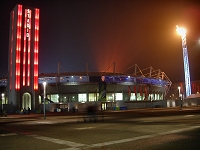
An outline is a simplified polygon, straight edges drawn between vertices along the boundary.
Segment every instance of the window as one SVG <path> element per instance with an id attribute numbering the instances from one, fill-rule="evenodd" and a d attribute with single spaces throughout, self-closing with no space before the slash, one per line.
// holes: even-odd
<path id="1" fill-rule="evenodd" d="M 87 102 L 87 95 L 85 94 L 78 94 L 78 102 Z"/>
<path id="2" fill-rule="evenodd" d="M 114 101 L 114 94 L 112 93 L 107 93 L 106 97 L 107 101 Z"/>
<path id="3" fill-rule="evenodd" d="M 136 100 L 136 96 L 135 93 L 131 93 L 130 99 L 131 101 Z"/>
<path id="4" fill-rule="evenodd" d="M 116 100 L 123 100 L 123 96 L 122 93 L 118 93 L 114 94 L 116 95 Z"/>
<path id="5" fill-rule="evenodd" d="M 50 100 L 54 102 L 60 102 L 58 101 L 59 97 L 58 94 L 52 94 Z"/>
<path id="6" fill-rule="evenodd" d="M 96 98 L 96 93 L 90 93 L 89 95 L 89 99 L 90 103 L 92 101 L 97 101 Z"/>

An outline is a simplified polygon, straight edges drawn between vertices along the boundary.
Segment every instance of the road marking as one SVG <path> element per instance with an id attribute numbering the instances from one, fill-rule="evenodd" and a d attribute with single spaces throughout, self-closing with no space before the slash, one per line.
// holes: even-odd
<path id="1" fill-rule="evenodd" d="M 129 138 L 118 140 L 105 142 L 93 144 L 89 145 L 80 143 L 77 143 L 69 141 L 62 140 L 48 137 L 35 135 L 27 135 L 27 136 L 42 140 L 48 141 L 51 142 L 58 144 L 66 145 L 70 147 L 69 148 L 61 149 L 59 150 L 79 150 L 84 147 L 85 149 L 90 148 L 100 147 L 105 146 L 117 144 L 139 140 L 150 138 L 162 135 L 174 134 L 177 133 L 191 130 L 195 129 L 200 128 L 200 126 L 193 126 L 191 127 L 185 128 L 174 130 L 169 131 L 165 132 L 158 133 L 149 135 L 145 135 L 136 137 Z M 87 127 L 83 129 L 87 129 L 92 128 L 94 127 Z"/>
<path id="2" fill-rule="evenodd" d="M 81 150 L 81 148 L 71 147 L 70 148 L 60 149 L 58 150 Z"/>
<path id="3" fill-rule="evenodd" d="M 38 121 L 34 123 L 43 124 L 55 124 L 55 122 L 47 121 Z"/>
<path id="4" fill-rule="evenodd" d="M 9 136 L 18 135 L 15 133 L 9 133 L 5 134 L 0 134 L 0 136 Z"/>
<path id="5" fill-rule="evenodd" d="M 194 130 L 192 129 L 200 128 L 200 126 L 194 126 L 186 128 L 185 128 L 174 130 L 169 131 L 160 133 L 157 134 L 159 135 L 164 135 L 177 133 L 185 131 Z"/>
<path id="6" fill-rule="evenodd" d="M 151 123 L 155 121 L 153 121 L 142 121 L 140 122 Z"/>
<path id="7" fill-rule="evenodd" d="M 124 139 L 112 141 L 100 143 L 90 145 L 88 148 L 92 148 L 97 147 L 106 146 L 110 145 L 123 143 L 128 142 L 139 140 L 150 138 L 155 137 L 161 135 L 166 135 L 170 134 L 177 133 L 185 131 L 192 130 L 198 128 L 200 128 L 200 126 L 194 126 L 192 127 L 179 129 L 165 132 L 155 134 L 149 135 L 147 135 L 136 137 Z"/>
<path id="8" fill-rule="evenodd" d="M 84 127 L 82 128 L 73 128 L 79 130 L 92 129 L 96 127 Z"/>
<path id="9" fill-rule="evenodd" d="M 186 115 L 183 117 L 193 117 L 195 115 Z"/>
<path id="10" fill-rule="evenodd" d="M 72 142 L 71 141 L 67 141 L 53 138 L 42 136 L 32 135 L 28 135 L 26 136 L 33 137 L 34 138 L 43 140 L 51 142 L 58 144 L 66 145 L 72 147 L 78 147 L 85 146 L 85 144 Z"/>

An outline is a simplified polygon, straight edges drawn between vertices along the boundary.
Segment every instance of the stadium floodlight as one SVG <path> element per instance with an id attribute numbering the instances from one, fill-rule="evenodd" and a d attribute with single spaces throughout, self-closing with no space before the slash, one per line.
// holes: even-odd
<path id="1" fill-rule="evenodd" d="M 182 36 L 186 36 L 186 29 L 184 28 L 180 28 L 177 26 L 176 25 L 177 29 L 177 33 Z"/>
<path id="2" fill-rule="evenodd" d="M 182 41 L 183 57 L 184 66 L 185 78 L 185 82 L 186 96 L 187 98 L 190 94 L 191 96 L 191 89 L 190 76 L 189 65 L 188 54 L 186 40 L 186 29 L 182 28 L 179 28 L 177 24 L 176 29 L 177 32 L 180 36 L 181 34 Z"/>

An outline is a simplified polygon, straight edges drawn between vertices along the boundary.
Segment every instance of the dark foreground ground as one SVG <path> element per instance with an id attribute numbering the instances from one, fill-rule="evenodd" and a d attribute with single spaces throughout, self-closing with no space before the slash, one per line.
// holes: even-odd
<path id="1" fill-rule="evenodd" d="M 0 149 L 11 150 L 28 150 L 26 149 L 34 150 L 38 149 L 57 150 L 70 150 L 91 149 L 122 150 L 120 149 L 154 150 L 161 149 L 166 150 L 181 149 L 186 150 L 191 149 L 196 150 L 200 149 L 200 107 L 185 107 L 181 110 L 178 108 L 162 108 L 140 109 L 121 111 L 110 111 L 98 112 L 96 115 L 97 119 L 94 123 L 92 117 L 91 122 L 86 113 L 76 112 L 78 113 L 46 113 L 46 119 L 44 119 L 44 114 L 39 114 L 21 115 L 17 114 L 9 115 L 6 117 L 0 117 Z"/>

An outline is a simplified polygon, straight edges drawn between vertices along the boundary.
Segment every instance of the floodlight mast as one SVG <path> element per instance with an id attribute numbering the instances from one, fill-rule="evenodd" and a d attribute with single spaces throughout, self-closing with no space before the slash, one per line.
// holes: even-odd
<path id="1" fill-rule="evenodd" d="M 177 24 L 176 29 L 176 30 L 179 35 L 181 35 L 182 41 L 183 57 L 184 66 L 185 78 L 186 95 L 187 98 L 190 94 L 191 96 L 191 89 L 190 76 L 189 65 L 188 54 L 186 40 L 186 30 L 183 28 L 179 28 Z"/>

